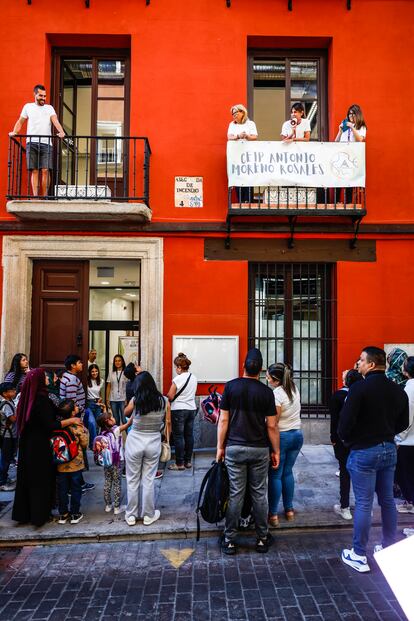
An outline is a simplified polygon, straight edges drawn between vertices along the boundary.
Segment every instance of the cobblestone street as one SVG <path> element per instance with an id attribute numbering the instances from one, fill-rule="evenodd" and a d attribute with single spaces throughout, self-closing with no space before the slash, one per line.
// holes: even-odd
<path id="1" fill-rule="evenodd" d="M 81 619 L 105 621 L 111 619 L 149 621 L 225 621 L 229 620 L 316 621 L 390 621 L 406 619 L 374 560 L 370 558 L 371 574 L 359 574 L 342 564 L 339 558 L 341 548 L 351 544 L 351 531 L 333 531 L 276 533 L 276 542 L 267 555 L 259 555 L 254 550 L 254 538 L 244 537 L 238 554 L 233 557 L 225 557 L 219 550 L 216 537 L 203 539 L 197 544 L 194 539 L 145 542 L 55 545 L 2 550 L 0 556 L 0 620 L 9 621 L 43 620 L 58 621 Z M 379 528 L 371 531 L 371 546 L 380 540 Z"/>

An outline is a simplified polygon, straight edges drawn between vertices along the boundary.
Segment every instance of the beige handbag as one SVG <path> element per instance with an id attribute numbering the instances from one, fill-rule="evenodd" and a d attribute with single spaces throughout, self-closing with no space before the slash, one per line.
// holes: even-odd
<path id="1" fill-rule="evenodd" d="M 169 443 L 170 442 L 165 441 L 161 442 L 161 452 L 159 460 L 160 462 L 165 463 L 171 460 L 171 448 Z"/>

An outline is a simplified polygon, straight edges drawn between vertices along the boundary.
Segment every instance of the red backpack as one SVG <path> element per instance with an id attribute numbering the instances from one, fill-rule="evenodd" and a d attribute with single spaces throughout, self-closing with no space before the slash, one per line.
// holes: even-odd
<path id="1" fill-rule="evenodd" d="M 50 440 L 51 449 L 52 449 L 53 462 L 57 465 L 71 462 L 78 454 L 78 442 L 76 437 L 68 428 L 53 431 Z"/>

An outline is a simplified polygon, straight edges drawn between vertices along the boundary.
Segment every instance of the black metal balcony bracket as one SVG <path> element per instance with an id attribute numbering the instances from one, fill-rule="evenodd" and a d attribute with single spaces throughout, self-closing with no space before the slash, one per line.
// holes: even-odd
<path id="1" fill-rule="evenodd" d="M 89 10 L 90 6 L 90 0 L 85 0 L 85 8 L 88 8 Z"/>
<path id="2" fill-rule="evenodd" d="M 150 0 L 146 0 L 146 6 L 149 6 L 150 4 Z"/>
<path id="3" fill-rule="evenodd" d="M 352 250 L 357 248 L 357 239 L 360 225 L 362 220 L 362 216 L 358 216 L 360 217 L 353 218 L 353 221 L 354 235 L 351 241 L 350 242 L 350 247 Z"/>
<path id="4" fill-rule="evenodd" d="M 32 0 L 27 0 L 27 4 L 30 5 L 32 4 Z"/>
<path id="5" fill-rule="evenodd" d="M 231 6 L 231 0 L 226 0 L 226 4 L 227 8 L 230 8 Z"/>
<path id="6" fill-rule="evenodd" d="M 293 250 L 294 246 L 294 233 L 295 227 L 297 220 L 297 216 L 295 215 L 290 215 L 292 216 L 288 216 L 290 232 L 290 236 L 288 240 L 288 248 Z"/>
<path id="7" fill-rule="evenodd" d="M 291 11 L 293 10 L 293 0 L 288 0 L 288 10 Z"/>
<path id="8" fill-rule="evenodd" d="M 347 10 L 351 10 L 351 0 L 347 0 L 346 5 L 347 3 Z"/>

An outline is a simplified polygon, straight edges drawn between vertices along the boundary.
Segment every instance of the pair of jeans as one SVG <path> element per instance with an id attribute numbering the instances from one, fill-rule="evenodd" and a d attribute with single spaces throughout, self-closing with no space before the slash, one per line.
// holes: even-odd
<path id="1" fill-rule="evenodd" d="M 338 440 L 334 447 L 334 453 L 339 465 L 339 472 L 340 494 L 340 502 L 341 508 L 348 508 L 350 505 L 349 501 L 350 493 L 350 476 L 346 466 L 349 453 L 349 449 L 343 445 L 344 444 Z"/>
<path id="2" fill-rule="evenodd" d="M 5 485 L 7 482 L 9 467 L 13 460 L 17 444 L 17 439 L 12 437 L 5 436 L 3 439 L 3 442 L 1 450 L 0 473 L 0 485 Z"/>
<path id="3" fill-rule="evenodd" d="M 194 439 L 193 432 L 194 422 L 197 410 L 174 410 L 171 412 L 172 424 L 172 431 L 174 440 L 176 464 L 180 466 L 191 462 L 194 444 Z"/>
<path id="4" fill-rule="evenodd" d="M 63 516 L 69 512 L 69 500 L 68 493 L 71 492 L 70 507 L 70 513 L 75 514 L 80 512 L 80 505 L 82 493 L 82 483 L 83 479 L 82 475 L 82 471 L 68 472 L 58 472 L 57 475 L 59 506 L 59 513 Z"/>
<path id="5" fill-rule="evenodd" d="M 268 482 L 269 448 L 251 447 L 239 445 L 234 445 L 226 447 L 225 460 L 229 478 L 230 490 L 229 501 L 226 513 L 226 518 L 224 534 L 226 539 L 232 541 L 236 538 L 247 485 L 250 492 L 257 536 L 260 539 L 266 539 L 268 532 L 268 498 L 267 494 Z"/>
<path id="6" fill-rule="evenodd" d="M 276 470 L 269 468 L 269 511 L 271 515 L 276 515 L 278 511 L 278 507 L 281 496 L 283 497 L 284 510 L 287 511 L 293 509 L 294 481 L 293 467 L 303 444 L 303 435 L 301 429 L 294 429 L 280 432 L 280 462 L 279 466 Z"/>
<path id="7" fill-rule="evenodd" d="M 89 434 L 89 447 L 92 451 L 93 447 L 93 443 L 95 439 L 98 434 L 98 430 L 96 421 L 98 417 L 102 414 L 102 410 L 98 404 L 93 400 L 87 400 L 85 412 L 84 416 L 83 421 L 88 430 Z"/>
<path id="8" fill-rule="evenodd" d="M 414 503 L 414 446 L 410 445 L 399 445 L 397 452 L 397 462 L 395 474 L 395 481 L 399 486 L 405 500 L 410 503 Z"/>
<path id="9" fill-rule="evenodd" d="M 397 460 L 397 452 L 395 444 L 390 442 L 383 442 L 372 447 L 351 451 L 347 461 L 347 467 L 350 474 L 355 498 L 353 548 L 356 553 L 365 557 L 371 523 L 371 514 L 374 496 L 375 491 L 381 508 L 382 526 L 382 545 L 385 547 L 395 542 L 397 523 L 397 517 L 393 491 L 394 473 Z"/>
<path id="10" fill-rule="evenodd" d="M 110 401 L 111 410 L 114 417 L 118 426 L 125 423 L 126 422 L 126 418 L 124 414 L 125 401 Z"/>

